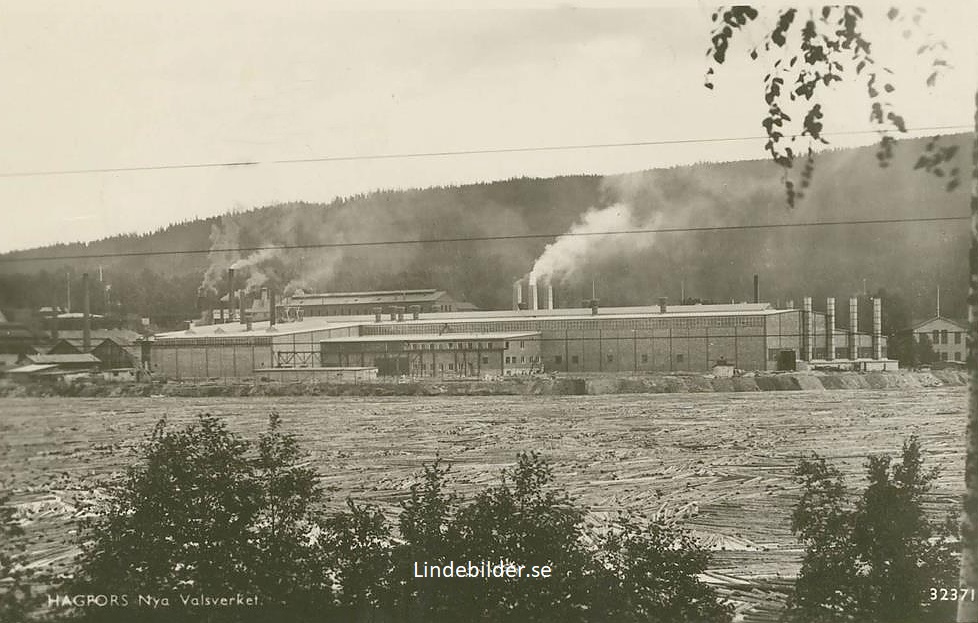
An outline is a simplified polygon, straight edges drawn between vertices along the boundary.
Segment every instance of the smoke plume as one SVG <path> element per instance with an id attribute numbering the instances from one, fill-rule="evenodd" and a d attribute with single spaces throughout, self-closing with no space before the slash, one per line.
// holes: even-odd
<path id="1" fill-rule="evenodd" d="M 630 203 L 617 203 L 604 208 L 591 208 L 564 234 L 548 245 L 534 263 L 529 275 L 531 281 L 551 281 L 573 277 L 585 267 L 604 262 L 617 256 L 628 255 L 651 247 L 654 241 L 654 234 L 632 234 L 614 233 L 655 228 L 661 220 L 657 214 L 638 215 Z"/>

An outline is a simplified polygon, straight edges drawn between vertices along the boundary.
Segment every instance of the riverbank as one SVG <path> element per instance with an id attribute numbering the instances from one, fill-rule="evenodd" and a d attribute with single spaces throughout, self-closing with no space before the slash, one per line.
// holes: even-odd
<path id="1" fill-rule="evenodd" d="M 116 383 L 92 381 L 78 381 L 68 384 L 23 384 L 0 380 L 0 397 L 212 397 L 283 396 L 408 396 L 585 395 L 649 393 L 677 393 L 884 389 L 962 386 L 967 385 L 967 372 L 959 370 L 946 369 L 929 371 L 870 372 L 866 373 L 842 372 L 767 373 L 725 378 L 691 374 L 615 375 L 608 374 L 573 377 L 556 376 L 516 377 L 490 381 L 474 380 L 387 382 L 348 384 L 313 382 L 260 382 L 240 380 L 217 380 L 205 382 L 170 382 Z"/>

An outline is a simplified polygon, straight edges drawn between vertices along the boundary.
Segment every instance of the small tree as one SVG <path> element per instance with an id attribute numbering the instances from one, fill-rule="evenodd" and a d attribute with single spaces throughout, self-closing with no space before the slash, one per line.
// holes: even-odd
<path id="1" fill-rule="evenodd" d="M 938 524 L 927 519 L 924 510 L 924 497 L 937 473 L 924 470 L 919 442 L 912 436 L 903 446 L 900 463 L 893 465 L 890 456 L 870 456 L 866 464 L 869 485 L 854 504 L 850 504 L 842 474 L 819 458 L 802 461 L 795 473 L 802 485 L 803 493 L 792 515 L 792 531 L 800 537 L 806 547 L 805 557 L 789 606 L 787 619 L 794 621 L 859 621 L 884 623 L 942 621 L 953 620 L 955 603 L 929 601 L 929 588 L 955 586 L 957 566 L 950 547 L 954 521 Z"/>
<path id="2" fill-rule="evenodd" d="M 170 599 L 169 607 L 139 610 L 142 620 L 181 621 L 233 621 L 266 620 L 273 614 L 295 620 L 314 619 L 321 599 L 328 594 L 321 561 L 309 537 L 319 519 L 312 505 L 320 496 L 313 471 L 297 465 L 301 455 L 294 437 L 281 433 L 277 416 L 273 414 L 257 446 L 228 431 L 222 420 L 206 414 L 181 431 L 168 431 L 163 420 L 154 428 L 140 463 L 130 467 L 121 481 L 110 484 L 98 515 L 85 525 L 81 569 L 75 584 L 75 593 L 128 594 L 132 607 L 139 594 Z M 260 607 L 207 608 L 184 605 L 179 595 L 200 594 L 221 596 L 238 593 L 258 597 Z M 108 608 L 78 613 L 93 620 L 133 620 L 131 608 Z"/>

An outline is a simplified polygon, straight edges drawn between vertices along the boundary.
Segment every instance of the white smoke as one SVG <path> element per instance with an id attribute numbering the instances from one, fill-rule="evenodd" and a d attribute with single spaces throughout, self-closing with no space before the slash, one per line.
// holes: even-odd
<path id="1" fill-rule="evenodd" d="M 640 250 L 652 246 L 654 234 L 641 233 L 629 234 L 613 233 L 655 228 L 660 220 L 658 215 L 652 214 L 642 218 L 636 215 L 630 204 L 618 203 L 601 209 L 593 208 L 584 213 L 578 222 L 567 232 L 548 245 L 534 264 L 529 275 L 531 282 L 543 281 L 547 282 L 572 276 L 587 265 L 613 256 Z"/>

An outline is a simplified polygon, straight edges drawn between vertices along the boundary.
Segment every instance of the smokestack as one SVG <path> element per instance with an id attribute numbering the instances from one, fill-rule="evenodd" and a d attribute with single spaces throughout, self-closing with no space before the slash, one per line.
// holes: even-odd
<path id="1" fill-rule="evenodd" d="M 274 289 L 269 288 L 268 293 L 268 299 L 269 321 L 269 328 L 271 329 L 276 323 L 276 297 Z"/>
<path id="2" fill-rule="evenodd" d="M 849 299 L 849 322 L 848 335 L 849 359 L 855 359 L 859 356 L 856 341 L 858 326 L 858 300 L 856 296 Z"/>
<path id="3" fill-rule="evenodd" d="M 518 280 L 513 283 L 513 302 L 514 310 L 518 311 L 518 310 L 522 309 L 523 300 L 523 296 L 522 281 Z"/>
<path id="4" fill-rule="evenodd" d="M 242 290 L 238 290 L 238 299 L 239 321 L 240 324 L 245 324 L 246 320 L 246 293 Z"/>
<path id="5" fill-rule="evenodd" d="M 832 297 L 828 297 L 826 305 L 826 359 L 835 360 L 835 352 L 834 337 L 836 324 L 835 317 L 835 299 Z"/>
<path id="6" fill-rule="evenodd" d="M 226 322 L 233 322 L 233 313 L 234 305 L 233 301 L 234 297 L 234 268 L 230 266 L 227 270 L 227 290 L 228 294 L 227 309 L 227 317 Z"/>
<path id="7" fill-rule="evenodd" d="M 553 285 L 548 283 L 546 287 L 546 309 L 550 310 L 554 310 L 554 292 Z"/>
<path id="8" fill-rule="evenodd" d="M 594 315 L 598 315 L 599 301 L 599 300 L 595 298 L 590 300 L 591 314 Z"/>
<path id="9" fill-rule="evenodd" d="M 90 310 L 89 277 L 87 272 L 82 275 L 83 299 L 83 326 L 82 347 L 84 352 L 89 352 L 91 348 L 91 319 Z"/>
<path id="10" fill-rule="evenodd" d="M 530 281 L 529 286 L 529 292 L 528 292 L 530 308 L 532 310 L 538 310 L 537 282 L 533 281 Z"/>
<path id="11" fill-rule="evenodd" d="M 814 325 L 813 302 L 812 297 L 803 297 L 803 309 L 802 314 L 804 325 L 804 329 L 802 338 L 803 344 L 803 359 L 810 362 L 813 358 L 814 334 Z"/>
<path id="12" fill-rule="evenodd" d="M 753 274 L 753 301 L 755 304 L 760 302 L 759 297 L 759 278 L 758 274 Z"/>
<path id="13" fill-rule="evenodd" d="M 658 302 L 659 309 L 659 313 L 667 313 L 667 301 L 668 301 L 667 297 L 659 297 Z"/>
<path id="14" fill-rule="evenodd" d="M 881 305 L 881 298 L 876 296 L 873 300 L 873 331 L 872 338 L 873 358 L 879 360 L 883 358 L 882 353 L 882 348 Z"/>
<path id="15" fill-rule="evenodd" d="M 379 324 L 382 320 L 382 308 L 380 307 L 374 307 L 373 310 L 374 318 L 374 322 Z"/>

